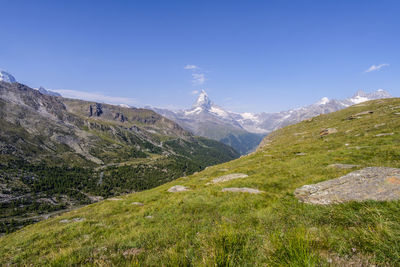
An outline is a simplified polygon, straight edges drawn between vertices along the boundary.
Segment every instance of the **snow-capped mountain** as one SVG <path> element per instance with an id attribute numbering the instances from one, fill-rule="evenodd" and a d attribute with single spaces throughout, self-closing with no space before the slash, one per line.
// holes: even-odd
<path id="1" fill-rule="evenodd" d="M 218 140 L 233 147 L 242 154 L 248 153 L 257 147 L 258 143 L 263 136 L 275 130 L 301 121 L 318 115 L 333 112 L 347 107 L 356 104 L 371 100 L 392 97 L 389 93 L 381 89 L 374 92 L 368 93 L 360 90 L 351 97 L 341 100 L 329 99 L 325 96 L 312 105 L 301 107 L 296 109 L 273 113 L 262 113 L 258 114 L 248 113 L 237 113 L 228 111 L 213 103 L 204 90 L 202 90 L 192 108 L 187 110 L 175 111 L 152 108 L 157 112 L 175 121 L 183 127 L 199 135 Z"/>
<path id="2" fill-rule="evenodd" d="M 224 122 L 226 122 L 238 127 L 241 128 L 241 125 L 237 121 L 233 115 L 234 114 L 225 110 L 219 106 L 213 103 L 207 94 L 203 89 L 199 95 L 196 102 L 193 105 L 191 109 L 179 112 L 176 113 L 190 118 L 194 118 L 198 117 L 202 119 L 203 121 L 209 119 L 213 120 L 214 119 L 218 119 Z"/>
<path id="3" fill-rule="evenodd" d="M 341 100 L 329 99 L 326 97 L 322 98 L 314 104 L 296 109 L 273 113 L 249 114 L 250 113 L 241 114 L 238 120 L 243 128 L 251 132 L 261 132 L 268 133 L 280 128 L 284 127 L 321 114 L 324 114 L 340 110 L 349 106 L 371 100 L 392 97 L 389 93 L 382 89 L 369 93 L 360 90 L 355 94 L 352 97 Z"/>
<path id="4" fill-rule="evenodd" d="M 5 71 L 1 70 L 0 71 L 0 81 L 6 82 L 9 83 L 15 83 L 16 81 L 16 80 L 12 75 Z"/>
<path id="5" fill-rule="evenodd" d="M 6 82 L 9 83 L 16 83 L 17 81 L 14 76 L 7 72 L 2 70 L 0 70 L 0 81 Z M 61 94 L 48 90 L 43 87 L 38 87 L 40 88 L 34 88 L 37 90 L 41 93 L 47 95 L 57 96 L 61 96 Z"/>
<path id="6" fill-rule="evenodd" d="M 187 110 L 173 111 L 165 109 L 161 109 L 153 108 L 156 112 L 173 120 L 179 124 L 184 128 L 198 135 L 214 139 L 232 146 L 237 151 L 242 154 L 246 154 L 255 148 L 265 135 L 266 134 L 252 133 L 243 128 L 237 118 L 237 114 L 225 110 L 221 107 L 213 103 L 204 90 L 202 90 L 192 108 Z"/>
<path id="7" fill-rule="evenodd" d="M 59 93 L 48 90 L 43 87 L 39 87 L 37 90 L 41 93 L 46 95 L 57 96 L 61 96 L 61 94 L 59 94 Z"/>

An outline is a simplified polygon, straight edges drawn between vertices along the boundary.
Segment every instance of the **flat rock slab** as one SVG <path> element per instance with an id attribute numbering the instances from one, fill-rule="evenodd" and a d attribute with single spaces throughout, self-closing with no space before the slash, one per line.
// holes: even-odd
<path id="1" fill-rule="evenodd" d="M 338 178 L 310 185 L 303 186 L 295 190 L 294 195 L 301 201 L 307 203 L 324 205 L 352 201 L 364 201 L 368 200 L 383 201 L 387 201 L 400 199 L 400 169 L 383 167 L 370 167 L 355 171 Z"/>
<path id="2" fill-rule="evenodd" d="M 239 173 L 233 173 L 235 174 L 230 174 L 218 177 L 212 180 L 212 183 L 216 183 L 225 182 L 231 180 L 242 178 L 245 178 L 249 176 L 247 174 Z"/>
<path id="3" fill-rule="evenodd" d="M 345 169 L 350 169 L 354 168 L 359 167 L 359 165 L 345 164 L 331 164 L 326 167 L 330 168 Z"/>
<path id="4" fill-rule="evenodd" d="M 180 185 L 175 185 L 177 186 L 174 186 L 168 189 L 168 192 L 174 193 L 179 192 L 188 191 L 188 188 L 184 186 Z"/>
<path id="5" fill-rule="evenodd" d="M 58 221 L 61 223 L 66 223 L 77 222 L 81 222 L 85 220 L 85 218 L 74 218 L 70 220 L 69 219 L 65 219 Z"/>
<path id="6" fill-rule="evenodd" d="M 257 189 L 242 187 L 244 188 L 224 188 L 223 187 L 222 192 L 235 192 L 244 193 L 257 194 L 265 192 Z"/>
<path id="7" fill-rule="evenodd" d="M 363 112 L 359 112 L 361 113 L 354 114 L 347 118 L 349 120 L 356 119 L 360 119 L 361 117 L 361 116 L 375 113 L 372 111 L 365 111 Z"/>

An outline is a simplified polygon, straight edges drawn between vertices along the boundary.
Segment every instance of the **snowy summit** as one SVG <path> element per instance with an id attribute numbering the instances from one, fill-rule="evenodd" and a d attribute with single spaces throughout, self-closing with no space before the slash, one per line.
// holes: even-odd
<path id="1" fill-rule="evenodd" d="M 9 83 L 15 83 L 16 81 L 16 80 L 12 75 L 5 71 L 1 70 L 0 71 L 0 81 L 6 82 Z"/>

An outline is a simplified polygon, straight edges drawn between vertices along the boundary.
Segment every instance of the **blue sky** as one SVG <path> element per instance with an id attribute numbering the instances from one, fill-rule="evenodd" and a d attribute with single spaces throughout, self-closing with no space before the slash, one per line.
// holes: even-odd
<path id="1" fill-rule="evenodd" d="M 49 89 L 75 90 L 71 93 L 107 99 L 111 102 L 127 102 L 136 106 L 150 105 L 159 107 L 180 108 L 189 107 L 195 99 L 195 92 L 204 88 L 216 103 L 232 111 L 245 112 L 278 111 L 313 103 L 322 97 L 339 98 L 350 96 L 358 89 L 370 91 L 382 88 L 396 96 L 400 96 L 400 1 L 370 0 L 350 1 L 304 1 L 300 0 L 258 1 L 91 1 L 44 1 L 0 0 L 1 11 L 0 22 L 0 68 L 9 71 L 21 82 L 34 87 L 43 86 Z"/>

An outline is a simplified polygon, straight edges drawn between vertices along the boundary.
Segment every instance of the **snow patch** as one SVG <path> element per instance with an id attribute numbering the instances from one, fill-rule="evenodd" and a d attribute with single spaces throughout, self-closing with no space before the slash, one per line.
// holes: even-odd
<path id="1" fill-rule="evenodd" d="M 326 97 L 321 98 L 316 104 L 319 105 L 323 105 L 327 104 L 330 100 Z"/>
<path id="2" fill-rule="evenodd" d="M 222 109 L 218 107 L 214 106 L 211 106 L 210 111 L 210 112 L 215 114 L 219 116 L 224 118 L 228 117 L 228 113 Z"/>
<path id="3" fill-rule="evenodd" d="M 370 100 L 369 98 L 360 96 L 361 95 L 358 95 L 350 99 L 351 102 L 355 104 L 357 104 L 368 101 L 369 100 Z"/>

